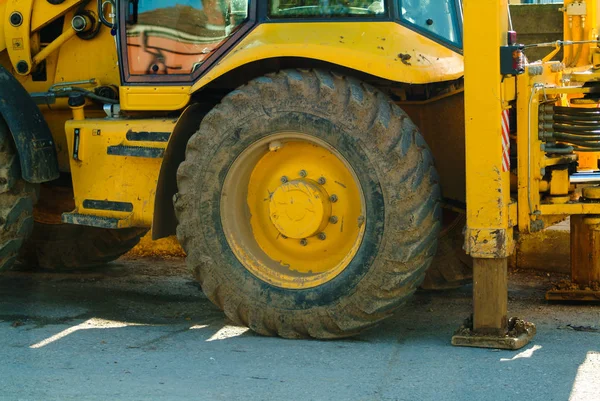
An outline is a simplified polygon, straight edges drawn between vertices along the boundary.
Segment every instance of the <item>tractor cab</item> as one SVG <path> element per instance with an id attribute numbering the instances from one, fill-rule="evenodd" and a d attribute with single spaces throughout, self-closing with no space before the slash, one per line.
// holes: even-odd
<path id="1" fill-rule="evenodd" d="M 422 36 L 441 44 L 457 52 L 462 52 L 462 9 L 458 0 L 351 0 L 347 1 L 331 0 L 262 0 L 256 3 L 245 0 L 185 0 L 175 3 L 167 1 L 136 0 L 119 2 L 118 25 L 119 47 L 123 49 L 121 64 L 124 81 L 133 83 L 174 82 L 194 81 L 225 55 L 259 25 L 303 23 L 303 27 L 311 27 L 305 23 L 314 23 L 319 25 L 335 23 L 350 23 L 364 36 L 370 31 L 359 23 L 394 22 L 412 30 L 414 41 Z M 352 47 L 357 41 L 341 33 L 322 38 Z M 393 44 L 386 43 L 387 37 L 381 37 L 375 48 L 381 51 Z M 276 32 L 280 40 L 285 40 L 286 28 Z M 306 36 L 297 38 L 298 46 L 305 39 L 309 41 L 310 32 L 306 31 Z M 400 62 L 411 64 L 404 51 Z M 328 29 L 335 34 L 335 29 Z"/>

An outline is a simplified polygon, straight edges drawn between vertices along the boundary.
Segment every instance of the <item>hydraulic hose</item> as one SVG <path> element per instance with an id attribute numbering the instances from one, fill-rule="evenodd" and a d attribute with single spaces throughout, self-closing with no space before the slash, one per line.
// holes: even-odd
<path id="1" fill-rule="evenodd" d="M 597 125 L 593 126 L 585 126 L 569 124 L 558 124 L 556 123 L 552 125 L 554 132 L 570 133 L 572 134 L 589 135 L 593 136 L 596 135 L 600 135 L 600 126 Z"/>
<path id="2" fill-rule="evenodd" d="M 550 113 L 566 115 L 595 115 L 600 116 L 600 109 L 590 109 L 586 108 L 574 107 L 554 106 L 552 110 L 549 111 Z M 543 111 L 548 111 L 547 109 Z"/>
<path id="3" fill-rule="evenodd" d="M 546 146 L 545 150 L 547 153 L 558 154 L 570 154 L 574 151 L 574 147 L 569 145 L 559 144 L 555 145 L 557 146 Z M 559 146 L 559 145 L 563 145 L 564 146 Z"/>
<path id="4" fill-rule="evenodd" d="M 573 150 L 582 152 L 591 151 L 595 152 L 600 151 L 600 110 L 596 109 L 545 105 L 541 108 L 540 121 L 540 127 L 543 133 L 542 137 L 549 141 L 558 141 L 563 145 L 572 146 Z M 563 151 L 555 152 L 559 148 L 554 145 L 552 147 L 547 146 L 546 151 L 550 153 L 562 153 Z"/>
<path id="5" fill-rule="evenodd" d="M 83 88 L 75 87 L 71 87 L 68 91 L 60 92 L 56 93 L 56 97 L 68 97 L 70 93 L 75 92 L 81 92 L 85 97 L 103 104 L 119 104 L 119 100 L 105 97 L 97 95 L 93 92 Z"/>

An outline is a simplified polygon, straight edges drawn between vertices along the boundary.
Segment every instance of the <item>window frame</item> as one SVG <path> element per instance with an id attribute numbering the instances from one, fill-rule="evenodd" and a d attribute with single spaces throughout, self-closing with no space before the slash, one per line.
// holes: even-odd
<path id="1" fill-rule="evenodd" d="M 210 70 L 213 65 L 225 55 L 243 38 L 257 25 L 257 0 L 248 0 L 248 17 L 238 28 L 235 32 L 226 39 L 224 43 L 203 62 L 197 69 L 190 73 L 186 74 L 131 74 L 129 68 L 129 55 L 127 47 L 127 36 L 125 19 L 128 1 L 123 0 L 118 2 L 117 10 L 115 19 L 117 22 L 117 47 L 121 80 L 122 86 L 145 85 L 165 85 L 184 84 L 188 85 L 193 83 Z"/>

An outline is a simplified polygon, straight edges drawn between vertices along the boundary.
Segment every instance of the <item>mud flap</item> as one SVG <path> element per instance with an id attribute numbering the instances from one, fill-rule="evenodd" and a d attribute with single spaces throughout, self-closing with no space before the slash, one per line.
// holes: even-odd
<path id="1" fill-rule="evenodd" d="M 4 67 L 0 66 L 0 113 L 6 122 L 14 139 L 20 162 L 23 179 L 31 183 L 39 183 L 49 181 L 59 177 L 58 163 L 53 138 L 49 128 L 41 112 L 28 93 L 19 82 Z"/>

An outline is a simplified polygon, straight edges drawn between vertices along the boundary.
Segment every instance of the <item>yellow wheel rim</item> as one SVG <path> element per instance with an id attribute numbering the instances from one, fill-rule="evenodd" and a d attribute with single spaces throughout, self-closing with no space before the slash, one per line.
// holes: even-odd
<path id="1" fill-rule="evenodd" d="M 356 254 L 364 235 L 365 225 L 365 203 L 363 193 L 356 175 L 347 161 L 330 145 L 323 141 L 308 135 L 290 132 L 271 135 L 252 144 L 234 161 L 226 176 L 221 197 L 221 221 L 226 238 L 234 254 L 244 267 L 261 280 L 282 288 L 297 289 L 314 287 L 326 283 L 344 271 Z"/>

